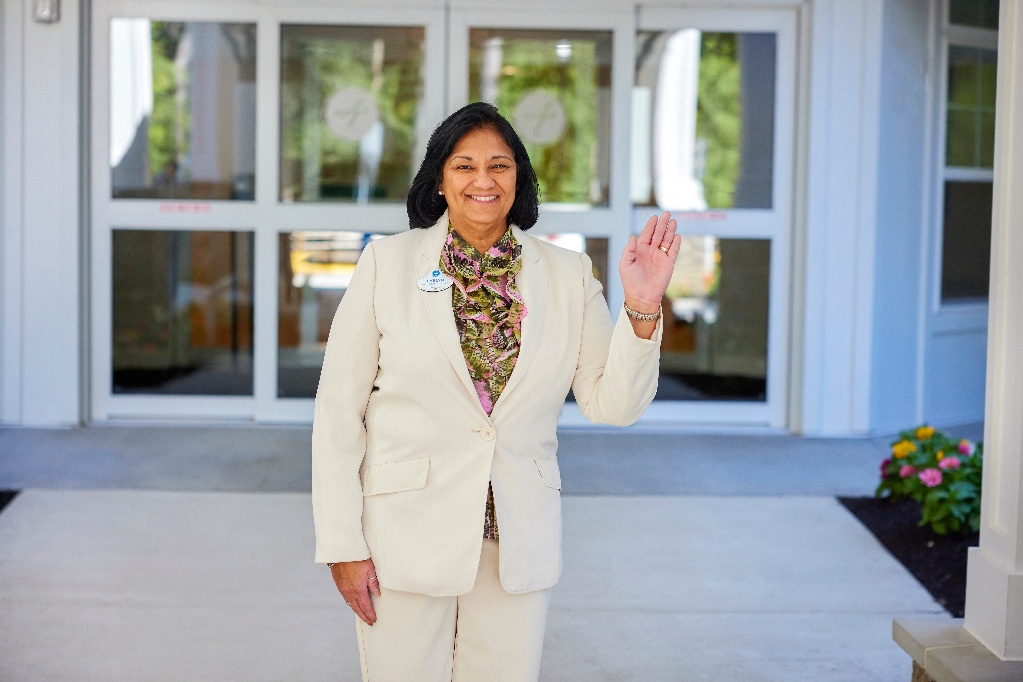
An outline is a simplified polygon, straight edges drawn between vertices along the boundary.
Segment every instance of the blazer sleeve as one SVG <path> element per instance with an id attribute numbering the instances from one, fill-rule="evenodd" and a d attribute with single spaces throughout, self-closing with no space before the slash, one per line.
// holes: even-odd
<path id="1" fill-rule="evenodd" d="M 580 410 L 591 422 L 624 426 L 632 424 L 643 414 L 655 395 L 658 382 L 662 320 L 658 320 L 652 339 L 643 339 L 636 336 L 623 309 L 619 314 L 617 324 L 612 323 L 601 285 L 592 274 L 592 262 L 588 256 L 581 253 L 584 285 L 584 311 L 579 358 L 572 386 Z"/>
<path id="2" fill-rule="evenodd" d="M 315 400 L 312 440 L 312 499 L 315 533 L 315 561 L 321 563 L 363 560 L 370 556 L 362 526 L 363 495 L 359 470 L 365 455 L 367 439 L 364 419 L 377 372 L 379 356 L 379 335 L 374 302 L 376 283 L 375 253 L 371 242 L 361 255 L 350 283 L 333 318 Z"/>

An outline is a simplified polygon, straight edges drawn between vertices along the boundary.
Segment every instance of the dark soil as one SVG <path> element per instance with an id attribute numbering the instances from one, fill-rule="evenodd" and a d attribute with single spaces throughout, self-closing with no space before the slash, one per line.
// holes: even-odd
<path id="1" fill-rule="evenodd" d="M 0 511 L 2 511 L 7 504 L 13 500 L 18 493 L 18 491 L 12 490 L 0 490 Z"/>
<path id="2" fill-rule="evenodd" d="M 868 497 L 838 497 L 840 501 L 878 540 L 928 591 L 931 595 L 955 617 L 960 618 L 964 615 L 966 582 L 967 548 L 979 544 L 979 534 L 939 536 L 926 526 L 919 526 L 920 506 L 912 500 L 893 501 Z"/>

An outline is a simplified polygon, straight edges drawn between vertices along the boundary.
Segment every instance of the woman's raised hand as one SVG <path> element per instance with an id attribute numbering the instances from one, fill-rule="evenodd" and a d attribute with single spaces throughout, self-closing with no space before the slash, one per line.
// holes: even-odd
<path id="1" fill-rule="evenodd" d="M 335 563 L 331 568 L 331 574 L 337 588 L 342 595 L 345 601 L 357 616 L 371 626 L 376 622 L 376 614 L 369 594 L 380 596 L 380 589 L 374 565 L 371 559 L 366 560 Z"/>
<path id="2" fill-rule="evenodd" d="M 619 264 L 619 270 L 628 307 L 641 313 L 653 313 L 659 308 L 671 277 L 682 239 L 676 234 L 677 224 L 667 211 L 659 216 L 651 216 L 638 238 L 633 234 L 626 246 Z"/>

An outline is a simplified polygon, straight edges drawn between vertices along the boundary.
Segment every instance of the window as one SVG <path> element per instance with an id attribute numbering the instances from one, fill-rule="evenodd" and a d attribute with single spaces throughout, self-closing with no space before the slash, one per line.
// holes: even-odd
<path id="1" fill-rule="evenodd" d="M 393 27 L 313 25 L 284 25 L 281 31 L 280 197 L 283 202 L 350 201 L 362 204 L 374 202 L 403 202 L 413 179 L 417 117 L 422 115 L 424 47 L 425 32 L 422 27 Z"/>
<path id="2" fill-rule="evenodd" d="M 673 31 L 642 31 L 637 34 L 636 86 L 633 91 L 633 173 L 630 191 L 634 204 L 686 211 L 714 209 L 772 208 L 773 179 L 776 41 L 775 33 L 731 32 L 703 32 L 693 28 Z"/>
<path id="3" fill-rule="evenodd" d="M 253 232 L 114 229 L 112 237 L 113 290 L 112 311 L 112 392 L 116 394 L 251 395 L 253 390 Z"/>
<path id="4" fill-rule="evenodd" d="M 942 304 L 987 301 L 989 284 L 997 54 L 997 34 L 992 29 L 997 27 L 997 1 L 969 2 L 952 0 L 949 4 L 949 25 L 946 31 L 945 56 L 947 66 L 944 102 L 945 126 L 945 150 L 940 189 L 943 195 L 941 210 L 942 227 L 940 300 Z M 974 27 L 964 31 L 960 25 Z"/>
<path id="5" fill-rule="evenodd" d="M 254 198 L 256 110 L 256 25 L 247 23 L 169 22 L 137 18 L 114 18 L 110 26 L 111 89 L 110 108 L 110 158 L 112 197 L 116 199 L 138 198 L 216 200 L 250 200 Z"/>
<path id="6" fill-rule="evenodd" d="M 611 59 L 612 51 L 611 32 L 536 30 L 472 29 L 469 33 L 469 100 L 492 102 L 514 124 L 526 148 L 537 175 L 541 195 L 545 204 L 560 204 L 583 208 L 608 205 L 610 166 Z"/>

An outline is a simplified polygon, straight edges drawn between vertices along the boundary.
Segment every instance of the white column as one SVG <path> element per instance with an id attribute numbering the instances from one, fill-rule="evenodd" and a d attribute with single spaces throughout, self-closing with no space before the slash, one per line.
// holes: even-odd
<path id="1" fill-rule="evenodd" d="M 1023 475 L 1023 314 L 1023 185 L 1023 0 L 1001 0 L 998 55 L 997 117 L 995 141 L 993 218 L 984 465 L 980 545 L 969 552 L 965 628 L 1002 660 L 1023 660 Z"/>
<path id="2" fill-rule="evenodd" d="M 803 336 L 792 357 L 802 359 L 800 429 L 804 434 L 845 436 L 870 430 L 871 362 L 877 186 L 879 155 L 879 112 L 881 100 L 881 66 L 884 2 L 880 0 L 814 0 L 812 5 L 811 68 L 809 83 L 809 129 L 806 196 L 805 301 Z"/>

